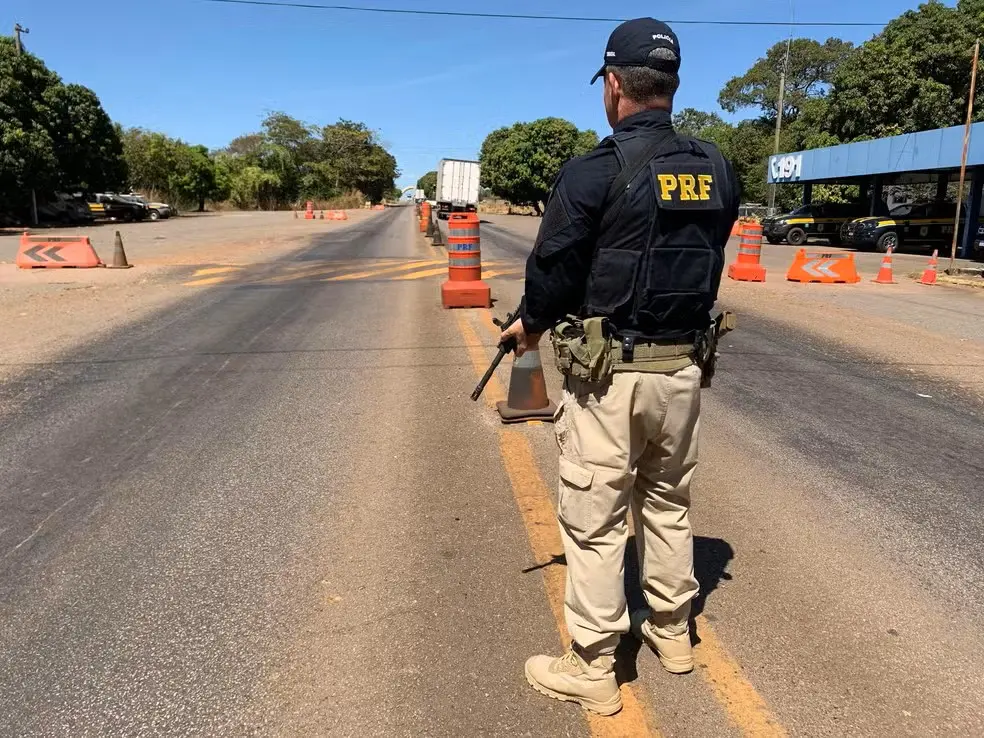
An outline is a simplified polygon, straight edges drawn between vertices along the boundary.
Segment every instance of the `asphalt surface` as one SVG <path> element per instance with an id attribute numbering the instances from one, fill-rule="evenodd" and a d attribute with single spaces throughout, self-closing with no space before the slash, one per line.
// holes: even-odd
<path id="1" fill-rule="evenodd" d="M 406 211 L 390 211 L 318 238 L 281 261 L 256 268 L 311 276 L 192 288 L 178 305 L 54 361 L 27 367 L 0 392 L 0 735 L 585 735 L 598 730 L 573 707 L 544 699 L 525 685 L 521 664 L 532 652 L 559 652 L 559 636 L 499 446 L 498 421 L 468 398 L 477 378 L 458 324 L 438 303 L 439 277 L 396 281 L 382 276 L 326 282 L 316 265 L 361 262 L 367 265 L 434 258 Z M 786 733 L 806 736 L 984 735 L 984 526 L 981 445 L 982 409 L 954 387 L 924 381 L 756 315 L 741 315 L 740 329 L 727 337 L 715 386 L 703 395 L 702 458 L 694 499 L 700 597 L 696 630 L 707 649 L 713 631 Z M 750 736 L 748 712 L 702 672 L 671 679 L 646 650 L 627 649 L 628 673 L 656 730 L 666 736 Z M 482 256 L 501 263 L 521 261 L 531 249 L 529 237 L 485 224 Z M 556 480 L 556 450 L 549 425 L 522 429 L 549 489 Z M 499 315 L 519 300 L 521 280 L 492 280 Z M 560 379 L 547 361 L 548 386 L 555 398 Z M 478 335 L 490 355 L 493 334 Z"/>

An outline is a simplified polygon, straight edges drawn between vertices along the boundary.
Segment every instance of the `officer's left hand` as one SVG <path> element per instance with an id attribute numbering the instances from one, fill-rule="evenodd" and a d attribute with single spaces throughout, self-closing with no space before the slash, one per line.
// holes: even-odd
<path id="1" fill-rule="evenodd" d="M 500 342 L 504 342 L 511 338 L 515 338 L 517 346 L 516 351 L 516 356 L 519 357 L 528 351 L 537 349 L 542 334 L 527 334 L 521 320 L 518 320 L 511 326 L 501 333 Z"/>

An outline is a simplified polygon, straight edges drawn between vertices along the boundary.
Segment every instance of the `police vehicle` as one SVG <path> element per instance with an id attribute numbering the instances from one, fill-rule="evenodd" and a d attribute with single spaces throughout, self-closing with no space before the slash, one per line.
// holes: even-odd
<path id="1" fill-rule="evenodd" d="M 763 235 L 771 244 L 778 244 L 785 241 L 794 246 L 805 244 L 810 238 L 824 238 L 836 245 L 840 243 L 842 225 L 864 214 L 865 210 L 863 206 L 854 204 L 814 203 L 806 205 L 786 214 L 762 220 Z"/>
<path id="2" fill-rule="evenodd" d="M 978 224 L 977 236 L 973 244 L 971 257 L 977 260 L 984 261 L 984 224 Z"/>
<path id="3" fill-rule="evenodd" d="M 895 208 L 888 215 L 860 218 L 848 223 L 843 230 L 844 241 L 859 249 L 874 249 L 884 254 L 890 247 L 894 251 L 904 246 L 941 247 L 952 243 L 957 204 L 944 202 L 931 202 L 912 205 L 902 205 Z M 961 208 L 960 232 L 965 222 L 964 208 Z"/>

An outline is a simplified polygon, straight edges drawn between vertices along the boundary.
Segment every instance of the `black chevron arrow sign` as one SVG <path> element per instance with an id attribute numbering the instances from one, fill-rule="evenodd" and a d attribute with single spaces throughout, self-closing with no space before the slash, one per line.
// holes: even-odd
<path id="1" fill-rule="evenodd" d="M 46 247 L 43 243 L 24 251 L 24 255 L 39 263 L 43 263 L 47 261 L 53 261 L 62 262 L 67 261 L 59 255 L 62 246 L 50 246 Z"/>

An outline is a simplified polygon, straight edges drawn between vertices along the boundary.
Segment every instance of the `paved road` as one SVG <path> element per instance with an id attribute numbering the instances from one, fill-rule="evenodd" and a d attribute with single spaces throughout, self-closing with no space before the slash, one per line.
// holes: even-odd
<path id="1" fill-rule="evenodd" d="M 467 399 L 495 339 L 484 314 L 441 311 L 437 276 L 417 264 L 442 258 L 419 239 L 408 211 L 394 211 L 324 235 L 280 262 L 252 267 L 247 279 L 230 271 L 182 275 L 189 295 L 176 307 L 0 386 L 0 675 L 0 735 L 613 735 L 980 735 L 984 729 L 984 648 L 980 636 L 984 575 L 980 442 L 982 411 L 949 386 L 923 386 L 847 351 L 750 315 L 733 335 L 707 405 L 696 511 L 702 593 L 698 621 L 700 670 L 682 679 L 661 674 L 653 656 L 626 643 L 621 670 L 631 705 L 617 723 L 585 720 L 577 709 L 536 696 L 520 676 L 525 656 L 561 646 L 555 615 L 563 569 L 548 516 L 556 462 L 549 425 L 502 431 L 486 406 Z M 529 250 L 529 239 L 491 226 L 483 231 L 484 256 L 509 272 L 492 280 L 500 314 L 523 289 L 515 268 Z"/>

